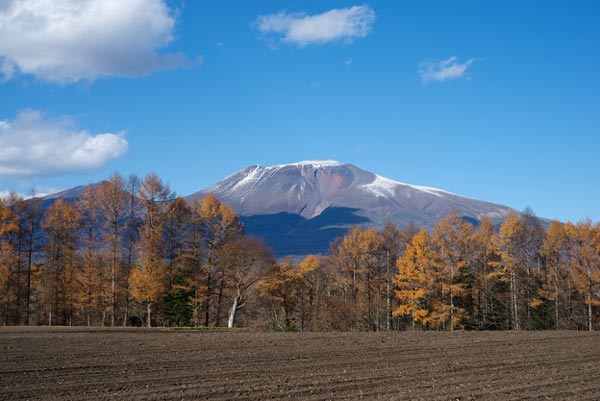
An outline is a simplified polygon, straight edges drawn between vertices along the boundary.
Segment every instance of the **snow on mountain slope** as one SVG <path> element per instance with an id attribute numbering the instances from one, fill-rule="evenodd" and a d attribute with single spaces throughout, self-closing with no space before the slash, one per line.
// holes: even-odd
<path id="1" fill-rule="evenodd" d="M 466 220 L 475 224 L 486 216 L 495 224 L 502 222 L 513 210 L 504 206 L 471 199 L 440 189 L 403 183 L 363 170 L 353 165 L 330 160 L 318 160 L 270 166 L 250 166 L 242 169 L 209 188 L 186 197 L 187 201 L 196 201 L 213 192 L 219 199 L 233 208 L 241 217 L 247 233 L 264 239 L 273 249 L 277 256 L 292 255 L 302 255 L 327 252 L 331 241 L 345 234 L 350 226 L 355 224 L 379 228 L 389 221 L 402 228 L 412 224 L 420 228 L 430 229 L 441 219 L 451 212 L 457 212 Z M 47 207 L 60 198 L 70 201 L 78 201 L 87 187 L 80 186 L 43 198 L 43 207 Z"/>
<path id="2" fill-rule="evenodd" d="M 388 220 L 402 227 L 412 223 L 419 227 L 430 228 L 452 210 L 469 219 L 478 221 L 487 216 L 496 223 L 501 221 L 512 210 L 508 207 L 471 199 L 436 188 L 401 183 L 361 169 L 352 165 L 330 160 L 316 160 L 270 166 L 249 166 L 235 173 L 224 180 L 204 190 L 190 196 L 189 199 L 197 199 L 209 193 L 213 193 L 224 202 L 228 204 L 238 213 L 245 216 L 268 215 L 282 213 L 298 215 L 306 219 L 315 218 L 329 208 L 345 208 L 355 210 L 356 215 L 367 218 L 372 225 L 381 226 Z"/>

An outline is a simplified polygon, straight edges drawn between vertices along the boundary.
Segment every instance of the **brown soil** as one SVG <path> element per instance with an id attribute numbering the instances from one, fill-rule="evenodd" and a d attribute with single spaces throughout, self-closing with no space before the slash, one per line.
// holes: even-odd
<path id="1" fill-rule="evenodd" d="M 0 333 L 0 400 L 98 400 L 102 399 L 151 400 L 290 400 L 496 400 L 600 400 L 600 333 L 554 332 L 513 333 L 509 332 L 401 333 L 285 333 L 203 332 L 132 329 L 30 328 L 1 328 Z"/>

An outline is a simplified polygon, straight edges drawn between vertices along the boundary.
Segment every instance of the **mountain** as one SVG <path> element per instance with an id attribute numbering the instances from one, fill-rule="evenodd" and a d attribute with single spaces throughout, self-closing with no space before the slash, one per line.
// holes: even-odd
<path id="1" fill-rule="evenodd" d="M 344 234 L 351 225 L 357 224 L 379 228 L 389 221 L 402 228 L 412 224 L 419 228 L 431 229 L 439 220 L 451 212 L 455 212 L 476 226 L 485 216 L 497 225 L 513 210 L 505 206 L 472 199 L 439 189 L 398 182 L 348 164 L 327 160 L 320 160 L 270 166 L 250 165 L 210 187 L 186 197 L 191 202 L 211 193 L 234 209 L 242 218 L 248 233 L 261 237 L 280 255 L 301 255 L 318 252 L 326 252 L 331 240 Z"/>
<path id="2" fill-rule="evenodd" d="M 83 196 L 88 188 L 88 187 L 99 188 L 102 182 L 87 185 L 83 185 L 79 186 L 56 193 L 48 195 L 41 197 L 42 203 L 42 209 L 49 207 L 53 204 L 59 199 L 62 199 L 69 202 L 74 202 L 80 200 Z"/>

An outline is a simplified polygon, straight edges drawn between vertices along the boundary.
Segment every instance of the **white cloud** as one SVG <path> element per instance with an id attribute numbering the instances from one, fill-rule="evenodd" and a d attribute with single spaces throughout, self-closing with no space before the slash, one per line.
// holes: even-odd
<path id="1" fill-rule="evenodd" d="M 424 83 L 428 83 L 433 81 L 442 82 L 463 77 L 466 73 L 469 67 L 474 63 L 475 59 L 473 58 L 469 59 L 462 63 L 460 63 L 458 57 L 454 56 L 444 60 L 430 60 L 420 63 L 418 72 L 421 80 Z"/>
<path id="2" fill-rule="evenodd" d="M 42 80 L 64 84 L 107 76 L 119 76 L 124 77 L 144 75 L 160 69 L 170 68 L 190 63 L 183 54 L 163 54 L 159 52 L 174 40 L 175 17 L 164 0 L 3 0 L 0 6 L 0 78 L 9 79 L 17 72 L 32 75 Z"/>
<path id="3" fill-rule="evenodd" d="M 86 131 L 77 129 L 73 121 L 68 118 L 50 119 L 44 116 L 41 112 L 33 110 L 22 111 L 13 121 L 0 121 L 0 176 L 16 177 L 21 176 L 35 176 L 74 172 L 85 172 L 101 168 L 110 160 L 123 155 L 128 149 L 128 143 L 122 133 L 105 133 L 92 135 Z"/>
<path id="4" fill-rule="evenodd" d="M 334 42 L 352 43 L 355 39 L 366 37 L 371 31 L 376 18 L 374 10 L 368 6 L 363 5 L 339 9 L 333 9 L 324 13 L 315 15 L 308 15 L 303 13 L 288 14 L 284 11 L 275 14 L 260 16 L 255 21 L 257 29 L 264 34 L 273 34 L 280 37 L 281 42 L 294 44 L 301 47 L 313 44 L 322 44 Z"/>

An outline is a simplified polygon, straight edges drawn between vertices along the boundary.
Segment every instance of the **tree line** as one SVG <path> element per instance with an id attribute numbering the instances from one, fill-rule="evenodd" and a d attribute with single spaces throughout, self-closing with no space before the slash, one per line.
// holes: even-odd
<path id="1" fill-rule="evenodd" d="M 529 211 L 509 215 L 499 227 L 484 219 L 476 228 L 456 214 L 446 216 L 430 232 L 409 227 L 401 230 L 389 223 L 380 230 L 352 227 L 346 235 L 332 242 L 329 254 L 276 260 L 261 240 L 245 235 L 243 224 L 233 210 L 211 195 L 192 203 L 176 196 L 158 176 L 149 173 L 143 180 L 134 175 L 126 178 L 117 173 L 98 185 L 88 186 L 76 202 L 59 199 L 47 207 L 40 198 L 23 199 L 13 194 L 0 202 L 0 324 L 86 325 L 90 326 L 147 325 L 226 327 L 244 326 L 264 330 L 345 330 L 368 331 L 397 330 L 528 330 L 551 329 L 593 330 L 598 321 L 600 301 L 600 225 L 585 221 L 577 223 L 542 222 Z"/>

